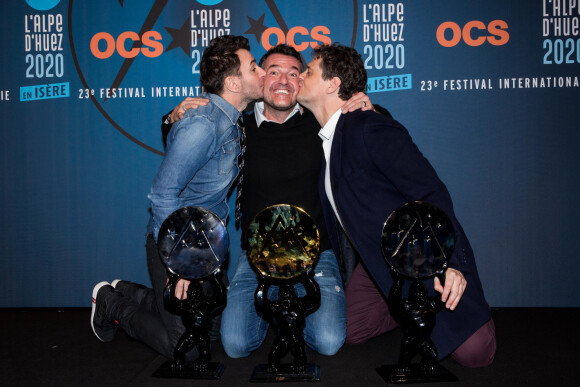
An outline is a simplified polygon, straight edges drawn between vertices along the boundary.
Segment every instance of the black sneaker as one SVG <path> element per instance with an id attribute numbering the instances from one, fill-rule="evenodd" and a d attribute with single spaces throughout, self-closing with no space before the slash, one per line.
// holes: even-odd
<path id="1" fill-rule="evenodd" d="M 108 294 L 114 293 L 114 289 L 108 282 L 104 281 L 97 284 L 94 288 L 92 294 L 91 326 L 97 338 L 103 342 L 108 342 L 113 341 L 117 328 L 114 322 L 109 320 L 106 315 L 106 299 Z"/>

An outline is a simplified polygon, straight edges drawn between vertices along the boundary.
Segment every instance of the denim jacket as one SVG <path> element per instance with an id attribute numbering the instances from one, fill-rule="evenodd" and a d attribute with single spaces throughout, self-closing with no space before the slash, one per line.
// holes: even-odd
<path id="1" fill-rule="evenodd" d="M 153 231 L 156 241 L 160 227 L 165 219 L 174 211 L 187 206 L 199 206 L 213 212 L 225 222 L 229 211 L 227 203 L 227 194 L 232 183 L 238 174 L 237 158 L 240 152 L 240 130 L 236 124 L 240 112 L 233 106 L 218 95 L 204 93 L 199 97 L 211 99 L 209 103 L 196 109 L 188 109 L 181 120 L 172 126 L 168 136 L 165 156 L 155 177 L 149 195 L 153 216 Z"/>

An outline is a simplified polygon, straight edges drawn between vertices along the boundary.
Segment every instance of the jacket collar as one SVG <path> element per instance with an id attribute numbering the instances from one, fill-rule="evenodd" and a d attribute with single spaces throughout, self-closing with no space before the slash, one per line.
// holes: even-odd
<path id="1" fill-rule="evenodd" d="M 207 93 L 206 96 L 200 95 L 203 99 L 204 97 L 210 99 L 228 118 L 231 121 L 232 125 L 236 125 L 238 119 L 242 114 L 232 105 L 220 96 L 212 93 Z"/>

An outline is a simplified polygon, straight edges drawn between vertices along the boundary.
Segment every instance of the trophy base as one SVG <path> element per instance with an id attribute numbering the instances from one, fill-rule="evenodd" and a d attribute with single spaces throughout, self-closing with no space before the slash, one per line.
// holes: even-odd
<path id="1" fill-rule="evenodd" d="M 225 365 L 215 362 L 208 363 L 206 370 L 202 371 L 195 367 L 193 363 L 187 363 L 179 369 L 174 369 L 172 361 L 167 361 L 160 366 L 153 374 L 152 377 L 179 379 L 196 379 L 215 380 L 220 379 L 225 369 Z"/>
<path id="2" fill-rule="evenodd" d="M 269 372 L 267 364 L 261 364 L 255 367 L 249 382 L 315 382 L 320 381 L 320 366 L 312 363 L 307 363 L 303 373 L 295 373 L 292 364 L 281 364 L 276 373 Z"/>
<path id="3" fill-rule="evenodd" d="M 442 366 L 438 364 L 432 365 L 428 371 L 425 367 L 419 364 L 411 364 L 405 372 L 401 372 L 399 365 L 384 365 L 378 368 L 377 371 L 387 384 L 425 383 L 448 382 L 458 381 L 457 377 Z"/>

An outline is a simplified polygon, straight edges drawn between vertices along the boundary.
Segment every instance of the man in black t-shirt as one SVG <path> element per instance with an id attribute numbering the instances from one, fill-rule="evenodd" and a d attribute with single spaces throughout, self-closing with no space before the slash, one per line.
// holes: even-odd
<path id="1" fill-rule="evenodd" d="M 241 205 L 242 243 L 244 248 L 246 229 L 256 214 L 266 207 L 277 204 L 290 204 L 302 208 L 312 216 L 320 232 L 321 253 L 314 270 L 314 276 L 321 289 L 321 304 L 317 311 L 307 317 L 304 331 L 305 341 L 310 348 L 324 355 L 334 355 L 343 344 L 346 336 L 346 321 L 344 283 L 341 273 L 341 266 L 331 248 L 322 214 L 317 184 L 323 161 L 323 152 L 318 132 L 320 127 L 312 113 L 298 105 L 296 99 L 300 86 L 299 75 L 304 67 L 300 55 L 294 48 L 284 45 L 278 45 L 267 52 L 259 62 L 266 73 L 264 84 L 264 99 L 255 104 L 253 112 L 245 116 L 246 138 Z M 227 305 L 222 315 L 221 336 L 223 347 L 229 356 L 235 358 L 247 356 L 262 344 L 268 329 L 268 322 L 259 317 L 254 304 L 254 293 L 258 285 L 256 274 L 249 265 L 246 253 L 242 250 L 235 273 L 230 282 L 227 299 Z M 172 123 L 180 119 L 186 109 L 205 104 L 204 100 L 188 97 L 167 116 L 167 123 Z M 359 92 L 345 106 L 342 112 L 359 109 L 369 110 L 374 108 L 365 94 Z M 278 286 L 271 286 L 268 296 L 271 300 L 277 298 Z M 295 289 L 298 298 L 304 295 L 304 288 L 299 283 Z"/>

